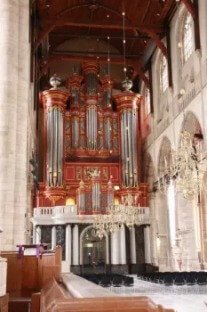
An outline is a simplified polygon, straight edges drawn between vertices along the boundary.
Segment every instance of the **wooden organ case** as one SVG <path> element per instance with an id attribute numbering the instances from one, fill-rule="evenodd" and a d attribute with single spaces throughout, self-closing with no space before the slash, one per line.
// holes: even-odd
<path id="1" fill-rule="evenodd" d="M 86 214 L 103 213 L 112 200 L 123 202 L 125 196 L 129 191 L 133 196 L 135 203 L 147 207 L 147 185 L 139 183 L 140 153 L 138 115 L 141 96 L 130 91 L 117 92 L 112 98 L 112 81 L 108 75 L 99 78 L 99 64 L 85 61 L 82 65 L 82 75 L 75 73 L 68 78 L 68 85 L 66 89 L 58 88 L 52 88 L 41 93 L 40 102 L 44 109 L 44 179 L 37 194 L 36 207 L 43 207 L 73 204 L 77 205 L 79 214 Z"/>

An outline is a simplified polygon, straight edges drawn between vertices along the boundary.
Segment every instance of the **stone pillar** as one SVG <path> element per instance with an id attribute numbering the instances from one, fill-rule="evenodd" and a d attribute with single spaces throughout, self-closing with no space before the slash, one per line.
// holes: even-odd
<path id="1" fill-rule="evenodd" d="M 125 265 L 126 263 L 126 241 L 125 232 L 125 228 L 124 226 L 122 227 L 121 228 L 119 232 L 120 238 L 120 264 L 121 264 Z"/>
<path id="2" fill-rule="evenodd" d="M 33 233 L 32 240 L 33 244 L 36 244 L 36 225 L 33 224 Z"/>
<path id="3" fill-rule="evenodd" d="M 56 245 L 56 227 L 54 226 L 52 227 L 51 236 L 51 245 L 52 249 L 55 249 Z"/>
<path id="4" fill-rule="evenodd" d="M 136 248 L 135 233 L 135 228 L 133 227 L 131 228 L 130 229 L 130 252 L 131 264 L 136 264 Z"/>
<path id="5" fill-rule="evenodd" d="M 74 224 L 73 231 L 73 265 L 79 265 L 79 229 L 77 223 L 75 226 Z"/>
<path id="6" fill-rule="evenodd" d="M 41 242 L 41 227 L 39 226 L 36 227 L 35 235 L 36 239 L 35 237 L 36 244 L 40 244 Z"/>
<path id="7" fill-rule="evenodd" d="M 34 104 L 29 101 L 30 81 L 30 55 L 29 32 L 29 18 L 30 10 L 28 1 L 22 0 L 16 1 L 19 5 L 19 37 L 18 41 L 19 45 L 18 50 L 18 87 L 17 106 L 16 129 L 16 140 L 15 163 L 15 177 L 14 200 L 14 223 L 13 225 L 14 245 L 25 242 L 26 240 L 25 231 L 21 230 L 26 228 L 26 219 L 24 214 L 28 212 L 27 201 L 27 197 L 29 158 L 27 147 L 28 125 L 28 114 L 29 106 Z"/>
<path id="8" fill-rule="evenodd" d="M 111 233 L 111 263 L 112 265 L 116 265 L 120 263 L 119 258 L 119 231 L 115 231 L 114 233 Z"/>
<path id="9" fill-rule="evenodd" d="M 144 231 L 144 243 L 145 249 L 144 247 L 145 253 L 145 263 L 151 263 L 151 251 L 150 247 L 151 249 L 150 240 L 150 228 L 149 226 L 145 226 Z"/>
<path id="10" fill-rule="evenodd" d="M 1 70 L 0 83 L 0 173 L 0 225 L 4 231 L 2 235 L 2 249 L 7 250 L 15 249 L 17 243 L 24 243 L 25 239 L 25 214 L 27 211 L 27 165 L 28 161 L 27 156 L 27 115 L 29 103 L 29 74 L 30 66 L 29 23 L 29 2 L 22 0 L 0 0 L 0 22 L 1 26 L 0 31 L 0 66 Z"/>
<path id="11" fill-rule="evenodd" d="M 66 246 L 65 244 L 66 248 L 66 261 L 67 261 L 70 267 L 71 263 L 71 226 L 69 223 L 66 227 Z"/>

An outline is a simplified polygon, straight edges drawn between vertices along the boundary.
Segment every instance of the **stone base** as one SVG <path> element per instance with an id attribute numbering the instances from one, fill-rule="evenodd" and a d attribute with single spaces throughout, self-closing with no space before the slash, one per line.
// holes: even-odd
<path id="1" fill-rule="evenodd" d="M 131 264 L 129 267 L 129 273 L 131 274 L 135 274 L 150 273 L 155 272 L 159 270 L 159 267 L 155 266 L 151 264 L 146 264 L 146 263 L 144 264 Z"/>
<path id="2" fill-rule="evenodd" d="M 9 296 L 8 294 L 5 295 L 0 297 L 0 311 L 7 312 L 8 312 L 8 308 Z"/>
<path id="3" fill-rule="evenodd" d="M 145 272 L 145 265 L 143 264 L 130 264 L 129 269 L 129 273 L 132 274 L 137 274 L 141 273 L 140 274 Z"/>
<path id="4" fill-rule="evenodd" d="M 92 274 L 107 273 L 111 273 L 126 274 L 130 274 L 128 265 L 111 265 L 92 267 L 94 266 L 81 266 L 71 265 L 70 270 L 73 273 L 78 275 L 83 274 Z"/>
<path id="5" fill-rule="evenodd" d="M 124 274 L 122 275 L 127 274 L 129 273 L 129 269 L 128 265 L 111 265 L 110 268 L 111 273 Z"/>
<path id="6" fill-rule="evenodd" d="M 71 265 L 70 267 L 70 271 L 75 274 L 80 275 L 82 270 L 81 271 L 81 266 L 79 265 Z"/>
<path id="7" fill-rule="evenodd" d="M 149 273 L 158 271 L 159 269 L 158 267 L 151 264 L 146 264 L 142 263 L 144 264 L 134 264 L 126 265 L 128 264 L 123 265 L 117 264 L 119 265 L 112 265 L 100 266 L 96 267 L 85 265 L 86 266 L 75 265 L 71 265 L 70 270 L 73 273 L 78 275 L 83 274 L 89 274 L 108 273 L 127 274 L 134 274 Z"/>
<path id="8" fill-rule="evenodd" d="M 154 264 L 145 264 L 145 272 L 147 273 L 158 272 L 159 271 L 159 267 L 157 266 L 152 265 Z"/>

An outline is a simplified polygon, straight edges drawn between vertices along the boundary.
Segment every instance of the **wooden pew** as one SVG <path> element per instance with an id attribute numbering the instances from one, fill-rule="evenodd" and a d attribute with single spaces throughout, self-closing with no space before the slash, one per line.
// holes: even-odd
<path id="1" fill-rule="evenodd" d="M 78 312 L 174 312 L 174 309 L 166 309 L 159 305 L 154 304 L 148 297 L 140 296 L 142 297 L 112 297 L 90 298 L 73 298 L 69 293 L 65 291 L 63 287 L 53 280 L 50 284 L 41 291 L 41 297 L 40 302 L 41 312 L 71 312 L 69 311 Z"/>
<path id="2" fill-rule="evenodd" d="M 32 301 L 32 294 L 39 292 L 50 281 L 54 278 L 58 280 L 60 279 L 61 269 L 61 253 L 62 255 L 61 247 L 57 247 L 54 252 L 50 253 L 42 253 L 39 257 L 31 255 L 23 255 L 19 256 L 17 252 L 1 252 L 1 256 L 7 259 L 7 293 L 9 293 L 9 308 L 10 312 L 16 311 L 20 312 L 28 311 L 30 306 L 32 312 L 39 312 L 40 294 L 34 296 Z"/>

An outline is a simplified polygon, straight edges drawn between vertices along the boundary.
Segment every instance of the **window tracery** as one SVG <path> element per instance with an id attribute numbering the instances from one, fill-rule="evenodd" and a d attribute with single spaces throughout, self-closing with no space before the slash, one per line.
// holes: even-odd
<path id="1" fill-rule="evenodd" d="M 183 62 L 185 63 L 189 58 L 193 52 L 195 48 L 194 37 L 194 30 L 193 19 L 190 13 L 187 13 L 185 17 L 184 23 L 183 26 L 183 34 L 182 32 L 183 38 L 182 37 L 183 45 L 182 43 L 183 48 Z"/>
<path id="2" fill-rule="evenodd" d="M 150 93 L 150 89 L 147 87 L 145 87 L 144 101 L 145 105 L 145 115 L 148 116 L 151 112 L 151 108 Z"/>
<path id="3" fill-rule="evenodd" d="M 162 93 L 164 93 L 168 87 L 169 86 L 168 73 L 168 66 L 166 57 L 163 54 L 160 61 L 160 89 Z"/>

